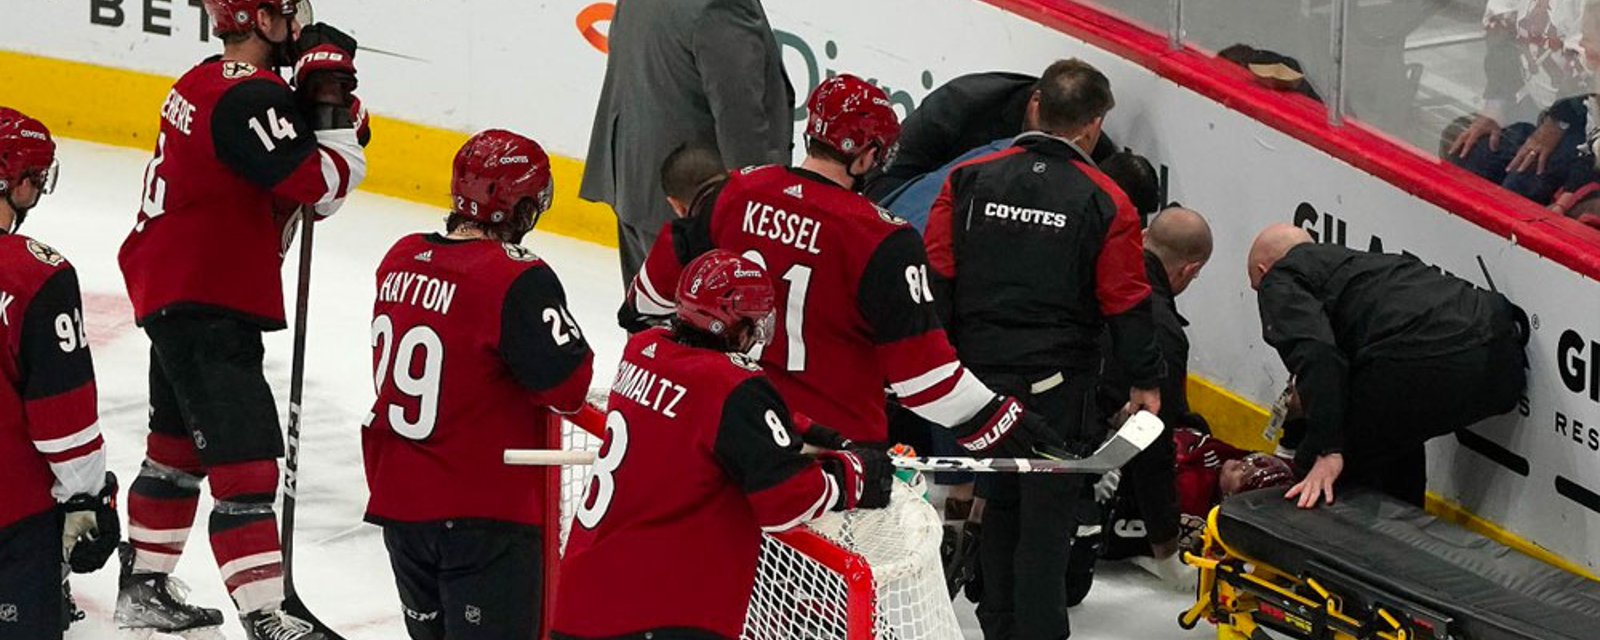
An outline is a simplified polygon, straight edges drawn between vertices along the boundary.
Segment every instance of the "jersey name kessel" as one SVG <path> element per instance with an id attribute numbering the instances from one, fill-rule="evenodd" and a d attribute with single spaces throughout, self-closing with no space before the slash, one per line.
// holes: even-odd
<path id="1" fill-rule="evenodd" d="M 676 408 L 687 394 L 687 388 L 631 362 L 625 360 L 620 363 L 612 388 L 613 393 L 633 401 L 646 408 L 670 418 L 677 418 Z"/>
<path id="2" fill-rule="evenodd" d="M 745 212 L 741 229 L 746 234 L 775 241 L 815 255 L 821 255 L 817 245 L 817 240 L 820 233 L 821 222 L 805 216 L 799 215 L 771 205 L 755 201 L 748 201 L 745 206 Z"/>

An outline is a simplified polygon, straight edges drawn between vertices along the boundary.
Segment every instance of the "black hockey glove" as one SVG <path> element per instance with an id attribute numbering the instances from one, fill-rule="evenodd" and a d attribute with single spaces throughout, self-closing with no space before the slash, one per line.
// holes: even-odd
<path id="1" fill-rule="evenodd" d="M 332 105 L 348 107 L 353 103 L 353 93 L 358 85 L 354 60 L 358 45 L 354 38 L 327 24 L 314 24 L 304 28 L 295 43 L 296 59 L 294 70 L 294 85 L 302 103 L 310 105 Z"/>
<path id="2" fill-rule="evenodd" d="M 843 451 L 824 451 L 817 454 L 817 458 L 827 472 L 833 475 L 839 483 L 841 491 L 841 499 L 834 505 L 833 510 L 870 509 L 885 508 L 889 502 L 894 479 L 894 468 L 885 452 L 869 447 L 853 447 Z"/>
<path id="3" fill-rule="evenodd" d="M 116 504 L 118 485 L 116 476 L 108 471 L 103 489 L 96 495 L 78 494 L 59 506 L 64 515 L 63 553 L 73 573 L 90 573 L 98 570 L 104 566 L 116 548 L 121 536 L 121 529 Z"/>
<path id="4" fill-rule="evenodd" d="M 1014 397 L 998 396 L 967 422 L 953 428 L 958 442 L 975 456 L 1001 458 L 1039 458 L 1037 448 L 1061 449 L 1065 444 L 1040 416 L 1027 411 Z"/>

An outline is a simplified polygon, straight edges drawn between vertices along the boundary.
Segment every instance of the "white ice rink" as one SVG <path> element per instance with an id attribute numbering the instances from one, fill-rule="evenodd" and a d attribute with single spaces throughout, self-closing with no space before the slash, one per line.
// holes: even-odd
<path id="1" fill-rule="evenodd" d="M 358 192 L 338 215 L 318 227 L 312 294 L 301 469 L 296 575 L 300 590 L 314 612 L 350 640 L 400 640 L 406 638 L 396 593 L 378 529 L 361 521 L 366 494 L 359 443 L 359 426 L 372 400 L 368 327 L 374 292 L 373 271 L 386 249 L 404 233 L 441 228 L 442 211 L 398 200 Z M 60 142 L 61 179 L 57 189 L 30 216 L 23 232 L 61 250 L 79 270 L 100 395 L 100 417 L 112 467 L 126 488 L 138 473 L 145 434 L 148 341 L 135 326 L 115 257 L 136 216 L 148 152 L 65 140 Z M 1153 578 L 1129 567 L 1101 566 L 1101 578 L 1086 602 L 1072 611 L 1075 640 L 1157 640 L 1214 636 L 1208 627 L 1185 633 L 1175 625 L 1177 614 L 1192 603 L 1191 597 L 1163 590 Z M 621 295 L 615 250 L 571 239 L 535 232 L 526 242 L 557 270 L 567 290 L 573 313 L 596 351 L 595 381 L 610 381 L 625 337 L 613 320 Z M 209 550 L 205 523 L 211 500 L 202 491 L 201 512 L 176 575 L 192 585 L 191 602 L 223 609 L 229 620 L 222 630 L 228 639 L 244 638 Z M 115 561 L 96 575 L 73 577 L 74 592 L 88 619 L 75 625 L 67 637 L 74 640 L 118 638 L 111 619 L 116 595 Z M 290 331 L 267 335 L 267 377 L 276 390 L 280 411 L 285 409 L 289 375 Z M 957 604 L 968 638 L 980 638 L 970 605 L 963 598 Z M 285 268 L 286 297 L 292 300 L 296 266 L 293 255 Z"/>

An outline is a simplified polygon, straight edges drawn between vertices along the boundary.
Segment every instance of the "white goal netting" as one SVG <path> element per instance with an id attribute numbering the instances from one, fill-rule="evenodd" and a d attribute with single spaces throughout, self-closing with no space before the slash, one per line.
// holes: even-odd
<path id="1" fill-rule="evenodd" d="M 962 637 L 945 585 L 939 550 L 943 527 L 936 511 L 909 486 L 897 481 L 888 509 L 831 514 L 795 530 L 763 537 L 755 584 L 742 638 L 750 640 L 956 640 Z M 574 504 L 582 497 L 588 469 L 570 466 L 562 470 L 562 549 L 570 526 Z M 566 423 L 562 442 L 565 448 L 597 450 L 602 440 L 577 427 Z"/>

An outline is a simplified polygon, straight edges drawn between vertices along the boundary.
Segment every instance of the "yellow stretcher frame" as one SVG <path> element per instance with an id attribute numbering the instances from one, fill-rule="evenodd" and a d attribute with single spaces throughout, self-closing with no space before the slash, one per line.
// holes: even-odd
<path id="1" fill-rule="evenodd" d="M 1323 580 L 1314 575 L 1291 575 L 1241 553 L 1221 539 L 1217 525 L 1219 508 L 1214 508 L 1208 516 L 1201 555 L 1184 552 L 1183 562 L 1198 569 L 1197 602 L 1178 617 L 1181 628 L 1191 629 L 1204 619 L 1217 626 L 1219 640 L 1264 640 L 1263 629 L 1297 640 L 1431 640 L 1448 636 L 1449 619 L 1414 610 L 1403 614 L 1381 604 L 1361 605 L 1352 602 L 1347 608 L 1347 598 L 1324 587 Z"/>

